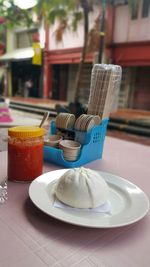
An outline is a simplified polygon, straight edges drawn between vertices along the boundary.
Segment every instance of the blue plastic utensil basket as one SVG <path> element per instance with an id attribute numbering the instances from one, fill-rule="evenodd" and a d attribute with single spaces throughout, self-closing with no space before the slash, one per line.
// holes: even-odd
<path id="1" fill-rule="evenodd" d="M 89 162 L 102 158 L 103 148 L 105 138 L 107 129 L 108 119 L 104 119 L 101 123 L 100 125 L 95 126 L 88 132 L 83 132 L 75 130 L 74 129 L 75 137 L 75 141 L 76 141 L 80 142 L 82 146 L 81 147 L 80 153 L 77 160 L 75 161 L 66 161 L 63 156 L 63 150 L 56 148 L 48 146 L 44 146 L 44 160 L 48 162 L 63 166 L 67 168 L 79 167 Z M 54 120 L 51 124 L 51 133 L 54 134 L 56 133 L 55 121 Z"/>

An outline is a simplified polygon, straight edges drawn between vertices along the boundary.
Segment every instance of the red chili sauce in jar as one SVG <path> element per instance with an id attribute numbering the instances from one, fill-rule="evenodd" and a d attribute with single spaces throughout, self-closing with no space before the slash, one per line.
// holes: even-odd
<path id="1" fill-rule="evenodd" d="M 43 162 L 43 141 L 44 129 L 37 127 L 26 127 L 21 126 L 19 127 L 14 127 L 9 129 L 8 133 L 9 137 L 8 146 L 8 178 L 9 180 L 20 181 L 31 181 L 37 177 L 42 174 Z"/>

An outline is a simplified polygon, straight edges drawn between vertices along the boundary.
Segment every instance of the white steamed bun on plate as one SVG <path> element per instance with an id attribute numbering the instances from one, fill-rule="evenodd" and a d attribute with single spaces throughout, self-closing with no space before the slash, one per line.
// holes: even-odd
<path id="1" fill-rule="evenodd" d="M 107 183 L 105 181 L 99 173 L 90 169 L 85 168 L 81 167 L 82 168 L 76 168 L 68 170 L 65 174 L 60 177 L 57 183 L 55 191 L 56 195 L 57 198 L 62 202 L 72 207 L 77 208 L 95 208 L 103 204 L 108 200 L 109 190 Z"/>

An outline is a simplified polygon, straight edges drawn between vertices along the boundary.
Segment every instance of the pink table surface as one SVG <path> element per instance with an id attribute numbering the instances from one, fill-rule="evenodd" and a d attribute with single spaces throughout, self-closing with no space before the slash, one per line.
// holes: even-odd
<path id="1" fill-rule="evenodd" d="M 76 266 L 81 267 L 150 267 L 150 255 L 149 251 L 150 245 L 150 212 L 140 221 L 134 224 L 128 226 L 112 229 L 94 229 L 79 227 L 58 221 L 45 214 L 34 206 L 30 200 L 28 194 L 29 184 L 9 182 L 8 184 L 9 192 L 8 190 L 9 197 L 8 201 L 0 205 L 0 267 L 7 267 L 65 267 Z M 149 173 L 150 157 L 150 148 L 145 146 L 112 138 L 107 137 L 105 143 L 103 158 L 87 165 L 85 165 L 93 169 L 105 171 L 121 176 L 131 181 L 140 187 L 150 197 L 150 177 Z M 0 175 L 5 176 L 7 172 L 7 152 L 0 152 Z M 57 165 L 44 164 L 44 173 L 59 168 Z"/>

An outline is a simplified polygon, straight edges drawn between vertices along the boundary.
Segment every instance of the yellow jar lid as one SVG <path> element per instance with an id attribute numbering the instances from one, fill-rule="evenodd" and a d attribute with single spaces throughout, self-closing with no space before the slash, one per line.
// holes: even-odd
<path id="1" fill-rule="evenodd" d="M 8 129 L 8 135 L 11 137 L 25 138 L 30 137 L 39 137 L 44 135 L 44 129 L 39 127 L 33 126 L 16 126 L 18 127 L 13 127 Z"/>

